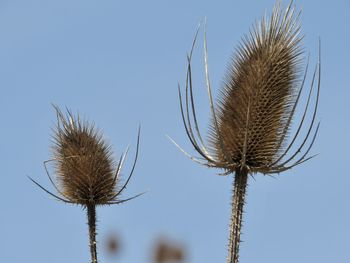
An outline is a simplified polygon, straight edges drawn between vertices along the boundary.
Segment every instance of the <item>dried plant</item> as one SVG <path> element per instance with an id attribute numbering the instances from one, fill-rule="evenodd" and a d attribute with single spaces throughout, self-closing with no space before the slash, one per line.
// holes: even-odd
<path id="1" fill-rule="evenodd" d="M 54 130 L 53 143 L 53 158 L 43 163 L 48 177 L 58 194 L 54 194 L 30 178 L 36 185 L 55 198 L 66 203 L 75 204 L 80 205 L 87 210 L 91 259 L 91 263 L 97 263 L 96 236 L 96 205 L 106 205 L 119 204 L 135 198 L 141 194 L 125 199 L 120 199 L 120 196 L 127 186 L 130 180 L 137 162 L 139 148 L 140 128 L 138 133 L 136 153 L 131 172 L 122 187 L 118 187 L 118 183 L 120 179 L 120 173 L 129 148 L 124 152 L 116 166 L 112 156 L 111 146 L 104 141 L 102 135 L 98 132 L 93 124 L 81 120 L 79 116 L 75 117 L 68 109 L 66 118 L 57 106 L 54 106 L 58 118 L 57 126 Z M 55 169 L 55 180 L 53 180 L 49 173 L 46 164 L 53 161 Z"/>
<path id="2" fill-rule="evenodd" d="M 207 51 L 206 34 L 204 30 L 204 53 L 206 82 L 212 118 L 209 135 L 209 147 L 207 147 L 200 133 L 195 109 L 192 82 L 191 59 L 198 32 L 198 28 L 188 59 L 184 103 L 179 86 L 179 95 L 180 105 L 183 122 L 187 135 L 195 150 L 199 153 L 200 157 L 195 157 L 189 154 L 173 141 L 178 148 L 193 161 L 211 167 L 224 169 L 223 175 L 234 174 L 234 180 L 231 219 L 227 263 L 238 263 L 241 228 L 247 184 L 249 174 L 260 173 L 268 175 L 279 173 L 290 169 L 312 158 L 309 153 L 314 143 L 319 127 L 315 122 L 320 90 L 320 52 L 318 63 L 313 74 L 311 83 L 304 110 L 298 127 L 294 135 L 289 137 L 291 123 L 301 96 L 307 74 L 308 62 L 306 65 L 304 74 L 302 74 L 304 57 L 301 44 L 302 36 L 300 32 L 300 12 L 296 13 L 291 1 L 284 14 L 278 1 L 277 2 L 269 19 L 264 16 L 260 22 L 255 24 L 249 35 L 244 37 L 229 66 L 217 105 L 217 110 L 214 106 L 209 77 Z M 309 124 L 305 127 L 308 112 L 315 82 L 317 82 L 317 89 Z M 301 132 L 305 128 L 305 135 Z"/>
<path id="3" fill-rule="evenodd" d="M 184 262 L 186 255 L 185 250 L 183 245 L 180 245 L 174 242 L 165 239 L 162 239 L 158 240 L 154 250 L 153 258 L 153 262 L 156 263 L 177 262 Z"/>

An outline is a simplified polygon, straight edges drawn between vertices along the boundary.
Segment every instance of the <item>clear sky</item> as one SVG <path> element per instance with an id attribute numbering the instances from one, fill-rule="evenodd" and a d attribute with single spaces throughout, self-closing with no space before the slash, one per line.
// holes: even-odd
<path id="1" fill-rule="evenodd" d="M 186 66 L 186 54 L 189 50 L 198 22 L 207 16 L 209 66 L 214 96 L 218 93 L 229 58 L 240 39 L 266 10 L 270 13 L 275 0 L 256 1 L 188 1 L 184 0 L 170 1 L 62 0 L 58 1 L 36 0 L 0 0 L 0 160 L 1 165 L 0 202 L 0 246 L 1 262 L 21 263 L 26 262 L 89 262 L 86 214 L 80 207 L 67 205 L 54 200 L 31 183 L 26 176 L 30 176 L 52 190 L 42 165 L 50 156 L 50 138 L 55 122 L 55 113 L 50 103 L 69 108 L 97 124 L 113 147 L 117 158 L 129 144 L 135 149 L 138 123 L 142 125 L 140 156 L 134 175 L 124 197 L 148 190 L 147 194 L 126 204 L 98 208 L 98 238 L 100 247 L 110 231 L 116 232 L 122 240 L 122 251 L 117 260 L 111 261 L 100 248 L 100 262 L 149 263 L 154 240 L 161 234 L 186 245 L 188 252 L 187 263 L 202 263 L 225 262 L 233 176 L 217 177 L 218 170 L 205 168 L 191 162 L 171 144 L 165 135 L 169 134 L 180 144 L 193 153 L 182 126 L 177 95 L 177 82 L 184 83 Z M 250 179 L 241 247 L 241 262 L 297 263 L 350 263 L 350 179 L 347 166 L 350 162 L 349 117 L 350 36 L 349 25 L 350 2 L 346 0 L 321 1 L 297 0 L 296 6 L 303 9 L 302 20 L 305 50 L 310 51 L 312 68 L 317 60 L 318 37 L 322 39 L 322 89 L 318 118 L 321 122 L 321 129 L 312 153 L 320 153 L 315 159 L 273 178 L 258 174 Z M 209 117 L 208 99 L 205 92 L 202 46 L 203 33 L 199 35 L 200 40 L 194 58 L 195 92 L 202 131 L 206 134 Z M 132 162 L 132 150 L 122 174 L 128 175 Z"/>

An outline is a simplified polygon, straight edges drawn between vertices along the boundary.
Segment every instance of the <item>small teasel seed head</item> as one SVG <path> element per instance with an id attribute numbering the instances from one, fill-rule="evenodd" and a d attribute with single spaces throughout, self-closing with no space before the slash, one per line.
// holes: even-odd
<path id="1" fill-rule="evenodd" d="M 223 163 L 232 162 L 246 167 L 255 172 L 268 172 L 268 166 L 276 160 L 283 149 L 285 136 L 289 132 L 290 116 L 297 96 L 300 79 L 302 57 L 299 17 L 294 15 L 294 10 L 289 6 L 285 14 L 281 10 L 279 4 L 277 4 L 269 20 L 264 18 L 254 26 L 249 35 L 244 37 L 241 44 L 233 57 L 228 69 L 221 92 L 218 107 L 217 118 L 218 130 L 212 124 L 211 133 L 212 147 L 218 160 Z"/>
<path id="2" fill-rule="evenodd" d="M 54 106 L 57 113 L 58 121 L 57 125 L 54 130 L 53 158 L 55 165 L 55 171 L 58 182 L 58 189 L 63 196 L 72 203 L 80 204 L 85 206 L 90 205 L 99 205 L 106 204 L 113 199 L 116 193 L 115 189 L 116 187 L 115 167 L 112 157 L 111 147 L 104 140 L 101 134 L 97 130 L 94 125 L 86 121 L 81 120 L 79 116 L 75 116 L 68 110 L 66 116 L 62 113 L 58 107 Z"/>

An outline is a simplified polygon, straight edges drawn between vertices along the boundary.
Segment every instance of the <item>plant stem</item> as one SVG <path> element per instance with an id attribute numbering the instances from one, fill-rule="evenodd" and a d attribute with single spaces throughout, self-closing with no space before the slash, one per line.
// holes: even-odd
<path id="1" fill-rule="evenodd" d="M 93 263 L 98 263 L 97 258 L 96 239 L 96 209 L 95 205 L 87 205 L 88 227 L 89 225 L 89 241 L 90 245 L 91 261 Z"/>
<path id="2" fill-rule="evenodd" d="M 229 228 L 230 233 L 228 251 L 227 263 L 238 263 L 239 257 L 239 252 L 240 238 L 242 222 L 243 214 L 243 210 L 245 202 L 245 198 L 248 178 L 248 170 L 244 169 L 237 169 L 235 173 L 233 186 L 232 207 L 230 229 Z"/>

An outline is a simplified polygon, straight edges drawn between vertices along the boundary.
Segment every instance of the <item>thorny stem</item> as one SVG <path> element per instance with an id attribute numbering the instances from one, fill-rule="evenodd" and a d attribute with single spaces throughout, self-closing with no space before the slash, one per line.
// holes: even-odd
<path id="1" fill-rule="evenodd" d="M 91 263 L 98 263 L 97 258 L 96 239 L 96 209 L 95 205 L 87 205 L 88 227 L 89 225 L 89 239 L 90 247 L 91 259 Z"/>
<path id="2" fill-rule="evenodd" d="M 248 178 L 248 173 L 247 169 L 243 168 L 244 169 L 238 168 L 235 173 L 233 194 L 232 201 L 232 207 L 230 229 L 229 228 L 230 235 L 229 239 L 228 252 L 227 263 L 238 263 L 239 256 L 239 252 L 240 238 L 242 222 L 243 214 L 243 210 L 245 202 L 245 198 Z"/>

